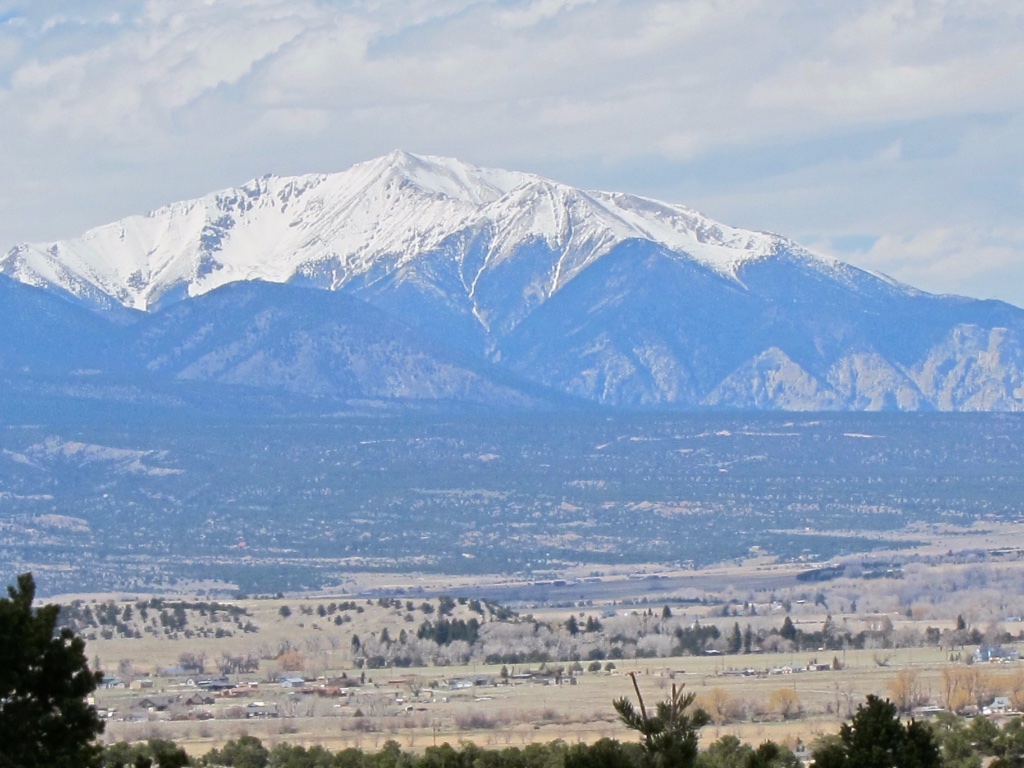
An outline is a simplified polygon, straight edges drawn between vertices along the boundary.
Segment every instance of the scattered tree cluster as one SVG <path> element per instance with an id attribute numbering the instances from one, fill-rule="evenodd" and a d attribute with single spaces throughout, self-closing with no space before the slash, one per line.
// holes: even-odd
<path id="1" fill-rule="evenodd" d="M 145 634 L 173 638 L 216 637 L 231 637 L 235 632 L 250 633 L 259 629 L 248 619 L 249 611 L 239 606 L 215 602 L 189 601 L 175 601 L 154 598 L 132 604 L 118 604 L 113 601 L 89 604 L 79 599 L 60 607 L 60 625 L 80 634 L 87 640 L 121 638 L 142 638 Z"/>

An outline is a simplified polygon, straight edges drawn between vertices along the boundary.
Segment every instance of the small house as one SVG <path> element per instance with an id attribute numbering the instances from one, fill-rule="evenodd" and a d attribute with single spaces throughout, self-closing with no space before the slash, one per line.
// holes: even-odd
<path id="1" fill-rule="evenodd" d="M 1017 661 L 1019 654 L 1016 648 L 994 645 L 984 644 L 979 646 L 974 655 L 975 662 L 1002 662 Z"/>

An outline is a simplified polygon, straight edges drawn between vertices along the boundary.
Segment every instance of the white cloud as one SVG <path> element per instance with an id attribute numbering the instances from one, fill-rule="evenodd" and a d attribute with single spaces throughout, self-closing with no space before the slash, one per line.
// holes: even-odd
<path id="1" fill-rule="evenodd" d="M 852 260 L 860 266 L 886 273 L 906 283 L 934 292 L 965 293 L 985 298 L 1015 299 L 1018 295 L 1015 287 L 1024 284 L 1024 227 L 1009 227 L 996 230 L 945 227 L 911 234 L 885 234 L 867 250 L 852 255 Z"/>
<path id="2" fill-rule="evenodd" d="M 130 25 L 117 25 L 114 35 L 101 35 L 83 50 L 50 58 L 30 58 L 12 74 L 10 86 L 0 96 L 0 105 L 18 105 L 36 130 L 70 133 L 89 139 L 130 139 L 133 132 L 162 132 L 172 129 L 175 111 L 225 85 L 233 85 L 250 73 L 254 65 L 299 34 L 313 17 L 299 12 L 288 14 L 254 3 L 249 13 L 228 23 L 217 4 L 180 1 L 174 4 L 175 12 L 168 12 L 162 4 L 150 4 L 146 14 Z"/>
<path id="3" fill-rule="evenodd" d="M 579 6 L 595 4 L 598 0 L 534 0 L 533 2 L 500 9 L 496 15 L 496 23 L 508 29 L 520 30 L 532 27 L 540 23 L 554 18 Z"/>

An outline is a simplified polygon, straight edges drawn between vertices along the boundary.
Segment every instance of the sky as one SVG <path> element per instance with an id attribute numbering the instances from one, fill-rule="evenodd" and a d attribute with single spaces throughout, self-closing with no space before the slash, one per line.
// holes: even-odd
<path id="1" fill-rule="evenodd" d="M 781 233 L 815 250 L 928 290 L 1024 303 L 1024 7 L 1020 0 L 196 0 L 0 0 L 0 253 L 20 242 L 50 241 L 75 236 L 93 226 L 242 183 L 258 175 L 338 171 L 394 149 L 455 157 L 476 164 L 538 173 L 578 187 L 630 192 L 680 203 L 733 226 Z"/>

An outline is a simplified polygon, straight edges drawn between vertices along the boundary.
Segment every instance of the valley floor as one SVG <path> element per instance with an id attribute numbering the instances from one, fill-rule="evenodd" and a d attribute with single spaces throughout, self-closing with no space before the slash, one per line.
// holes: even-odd
<path id="1" fill-rule="evenodd" d="M 820 582 L 805 579 L 818 569 L 759 558 L 689 572 L 648 566 L 609 570 L 598 580 L 570 569 L 529 583 L 484 577 L 353 575 L 347 595 L 303 594 L 215 603 L 199 601 L 185 610 L 172 600 L 150 604 L 106 596 L 76 596 L 78 612 L 133 614 L 128 623 L 140 636 L 105 636 L 87 628 L 89 658 L 123 685 L 97 692 L 97 705 L 109 712 L 106 740 L 171 738 L 198 754 L 246 732 L 266 742 L 376 749 L 390 738 L 411 749 L 466 740 L 491 748 L 561 739 L 571 742 L 633 737 L 616 719 L 610 702 L 633 693 L 628 673 L 635 672 L 648 703 L 664 697 L 672 684 L 685 685 L 716 720 L 702 734 L 706 742 L 728 732 L 754 744 L 769 738 L 796 747 L 837 729 L 869 692 L 902 700 L 910 706 L 967 711 L 985 706 L 1003 712 L 1024 704 L 1024 665 L 1014 653 L 1024 646 L 1024 558 L 1024 530 L 1017 524 L 978 525 L 969 528 L 937 527 L 885 534 L 910 546 L 848 559 L 839 575 Z M 479 638 L 442 645 L 421 637 L 422 627 L 479 619 Z M 249 659 L 254 668 L 227 675 L 237 692 L 230 697 L 194 684 L 230 660 Z M 671 638 L 714 626 L 719 632 L 700 655 L 673 655 Z M 834 632 L 860 636 L 864 648 L 808 646 L 803 638 L 817 637 L 827 624 Z M 740 626 L 758 638 L 753 653 L 728 654 L 725 639 Z M 971 663 L 979 646 L 991 642 L 1005 649 L 1006 661 Z M 426 666 L 383 666 L 402 655 L 434 654 Z M 408 597 L 412 585 L 426 593 L 452 595 L 454 599 Z M 514 659 L 515 651 L 543 647 L 546 656 Z M 799 635 L 788 641 L 777 634 L 787 619 Z M 198 660 L 204 673 L 174 668 Z M 493 601 L 483 595 L 520 596 L 516 601 Z M 187 617 L 183 625 L 168 629 L 176 613 Z M 578 635 L 565 631 L 570 619 L 580 626 Z M 635 658 L 638 649 L 655 657 Z"/>

